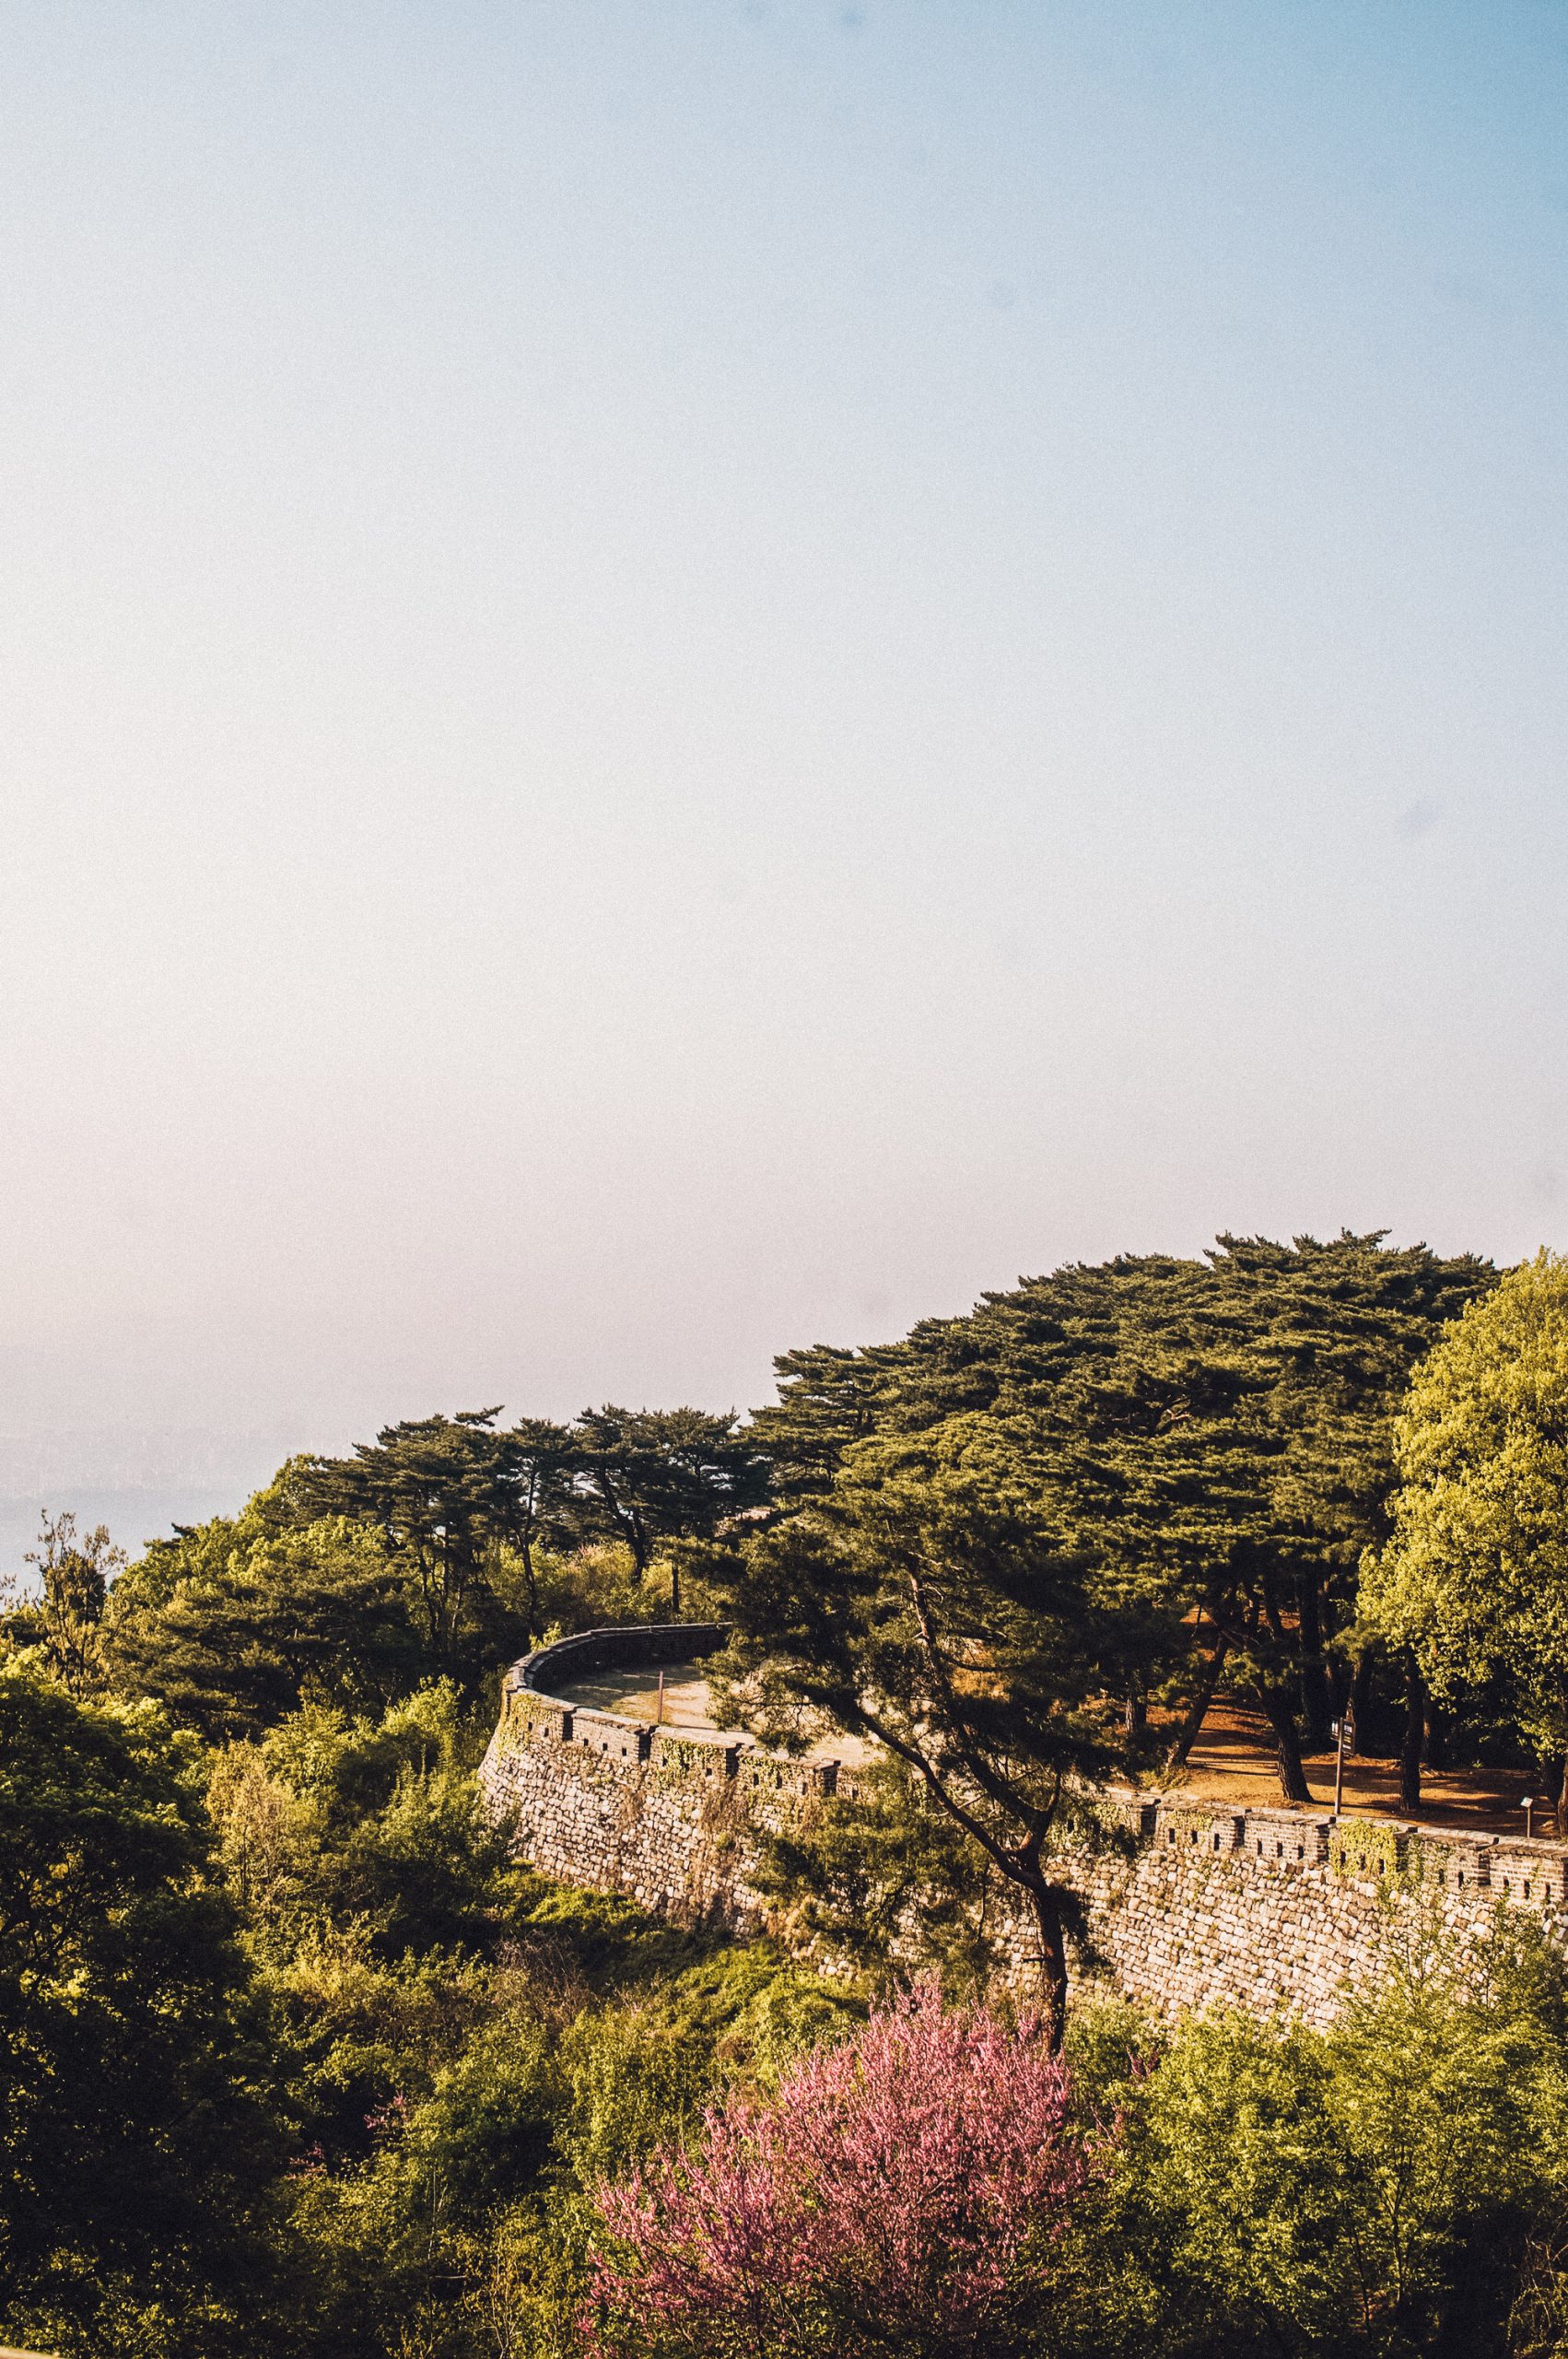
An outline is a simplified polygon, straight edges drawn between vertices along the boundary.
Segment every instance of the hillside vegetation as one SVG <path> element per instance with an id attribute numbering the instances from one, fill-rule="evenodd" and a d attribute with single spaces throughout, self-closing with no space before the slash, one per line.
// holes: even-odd
<path id="1" fill-rule="evenodd" d="M 1547 2353 L 1568 2350 L 1568 1988 L 1550 1947 L 1516 1927 L 1465 1958 L 1414 1935 L 1387 1980 L 1322 2035 L 1217 2015 L 1176 2027 L 1070 2001 L 1054 1856 L 1092 1825 L 1107 1779 L 1173 1775 L 1218 1688 L 1266 1712 L 1286 1795 L 1328 1723 L 1352 1710 L 1363 1743 L 1401 1747 L 1411 1790 L 1430 1758 L 1518 1761 L 1557 1791 L 1567 1750 L 1568 1273 L 1549 1256 L 1511 1273 L 1351 1236 L 1061 1271 L 881 1348 L 785 1354 L 778 1402 L 752 1419 L 604 1407 L 567 1426 L 486 1410 L 392 1426 L 347 1460 L 295 1459 L 240 1512 L 122 1557 L 106 1534 L 47 1521 L 32 1593 L 9 1601 L 0 1662 L 0 2338 L 71 2354 L 464 2359 L 553 2354 L 1218 2359 L 1257 2353 Z M 477 1808 L 474 1775 L 506 1661 L 551 1632 L 675 1612 L 730 1620 L 723 1693 L 761 1734 L 801 1743 L 825 1722 L 871 1737 L 885 1764 L 878 1800 L 770 1864 L 823 1943 L 812 1959 L 647 1920 L 624 1902 L 549 1884 L 514 1861 Z M 1005 2006 L 990 1979 L 985 1897 L 1000 1877 L 1027 1893 L 1042 1934 L 1038 1994 Z"/>

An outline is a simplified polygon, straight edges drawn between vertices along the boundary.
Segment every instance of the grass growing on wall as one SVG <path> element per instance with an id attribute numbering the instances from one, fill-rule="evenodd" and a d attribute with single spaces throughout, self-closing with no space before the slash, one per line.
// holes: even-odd
<path id="1" fill-rule="evenodd" d="M 1235 1848 L 1229 1822 L 1232 1814 L 1212 1806 L 1168 1807 L 1162 1812 L 1157 1833 L 1152 1848 L 1173 1852 L 1177 1856 L 1213 1854 L 1213 1835 L 1217 1826 L 1222 1834 L 1222 1852 L 1228 1852 Z M 1170 1833 L 1176 1833 L 1176 1844 L 1170 1844 Z"/>
<path id="2" fill-rule="evenodd" d="M 1421 1881 L 1421 1860 L 1415 1845 L 1409 1846 L 1408 1857 L 1402 1860 L 1399 1836 L 1394 1827 L 1381 1823 L 1352 1819 L 1339 1821 L 1330 1831 L 1328 1845 L 1329 1866 L 1333 1874 L 1345 1880 L 1392 1883 L 1400 1879 L 1413 1884 Z"/>

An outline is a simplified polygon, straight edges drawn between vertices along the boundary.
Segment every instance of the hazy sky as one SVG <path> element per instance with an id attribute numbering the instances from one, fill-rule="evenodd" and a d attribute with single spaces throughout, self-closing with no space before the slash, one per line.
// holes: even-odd
<path id="1" fill-rule="evenodd" d="M 1564 561 L 1568 471 L 1568 14 L 1552 5 L 1051 5 L 1051 0 L 263 2 L 12 0 L 0 7 L 0 665 L 4 699 L 2 1490 L 249 1481 L 291 1441 L 334 1444 L 432 1405 L 759 1402 L 776 1349 L 878 1337 L 1068 1257 L 1351 1224 L 1514 1258 L 1568 1229 Z"/>

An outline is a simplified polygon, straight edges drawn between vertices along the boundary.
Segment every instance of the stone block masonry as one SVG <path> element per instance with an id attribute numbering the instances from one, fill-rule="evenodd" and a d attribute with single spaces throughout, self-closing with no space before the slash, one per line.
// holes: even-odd
<path id="1" fill-rule="evenodd" d="M 1419 1913 L 1463 1939 L 1485 1932 L 1500 1908 L 1527 1911 L 1568 1952 L 1568 1848 L 1509 1839 L 1282 1809 L 1237 1811 L 1178 1801 L 1130 1800 L 1124 1804 L 1125 1843 L 1058 1862 L 1079 1904 L 1074 1979 L 1097 1979 L 1169 2014 L 1224 2001 L 1262 2015 L 1282 2008 L 1320 2027 L 1379 1966 Z M 643 1907 L 678 1921 L 788 1935 L 788 1921 L 754 1882 L 756 1835 L 800 1824 L 831 1794 L 853 1801 L 856 1774 L 834 1762 L 786 1760 L 734 1735 L 669 1730 L 611 1712 L 580 1708 L 549 1691 L 598 1670 L 698 1661 L 724 1641 L 722 1626 L 674 1625 L 588 1632 L 524 1659 L 505 1675 L 500 1719 L 479 1773 L 486 1807 L 527 1861 L 561 1881 L 626 1894 Z M 1026 1980 L 1032 1933 L 1021 1916 L 1002 1935 L 1009 1978 Z"/>

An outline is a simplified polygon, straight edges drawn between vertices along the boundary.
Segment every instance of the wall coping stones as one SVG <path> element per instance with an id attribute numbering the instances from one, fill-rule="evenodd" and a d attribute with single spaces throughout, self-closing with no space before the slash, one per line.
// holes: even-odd
<path id="1" fill-rule="evenodd" d="M 550 1692 L 552 1680 L 567 1684 L 602 1670 L 698 1661 L 725 1645 L 730 1625 L 712 1622 L 607 1625 L 567 1636 L 518 1660 L 503 1676 L 503 1721 L 517 1712 L 517 1698 L 527 1699 L 519 1717 L 532 1713 L 537 1734 L 702 1775 L 711 1774 L 704 1755 L 720 1755 L 724 1776 L 744 1775 L 751 1786 L 802 1796 L 853 1792 L 853 1778 L 838 1761 L 806 1760 L 770 1752 L 742 1732 L 656 1727 L 605 1709 L 572 1704 Z M 1165 1848 L 1244 1853 L 1276 1869 L 1326 1862 L 1334 1816 L 1319 1808 L 1286 1804 L 1235 1806 L 1195 1798 L 1123 1793 L 1114 1797 L 1135 1840 Z M 1526 1879 L 1568 1906 L 1568 1845 L 1355 1812 L 1339 1822 L 1345 1827 L 1390 1828 L 1402 1860 L 1410 1849 L 1454 1854 L 1452 1861 L 1433 1860 L 1432 1867 L 1465 1868 L 1467 1884 L 1522 1885 Z"/>
<path id="2" fill-rule="evenodd" d="M 671 1662 L 698 1661 L 720 1649 L 730 1637 L 729 1625 L 719 1623 L 604 1625 L 564 1637 L 516 1661 L 502 1677 L 503 1695 L 521 1689 L 552 1697 L 551 1680 L 568 1684 L 603 1669 L 656 1667 Z"/>
<path id="3" fill-rule="evenodd" d="M 1346 1990 L 1375 1970 L 1392 1907 L 1410 1906 L 1418 1888 L 1466 1938 L 1483 1932 L 1499 1907 L 1526 1910 L 1568 1949 L 1568 1844 L 1447 1826 L 1280 1805 L 1236 1806 L 1185 1796 L 1126 1791 L 1109 1798 L 1132 1840 L 1129 1856 L 1062 1853 L 1054 1864 L 1082 1902 L 1089 1960 L 1124 1989 L 1174 2011 L 1223 2000 L 1267 2013 L 1281 2004 L 1327 2022 Z M 770 1926 L 788 1937 L 788 1921 L 749 1881 L 756 1834 L 778 1830 L 827 1798 L 855 1799 L 857 1774 L 837 1761 L 788 1757 L 732 1731 L 679 1730 L 569 1701 L 550 1690 L 599 1670 L 703 1660 L 728 1638 L 723 1624 L 623 1625 L 573 1635 L 519 1660 L 503 1676 L 500 1719 L 480 1773 L 487 1810 L 510 1826 L 520 1854 L 562 1880 L 627 1892 L 641 1905 L 689 1921 L 710 1918 L 746 1931 Z M 1032 1935 L 1020 1920 L 1019 1972 L 1026 1974 Z"/>

